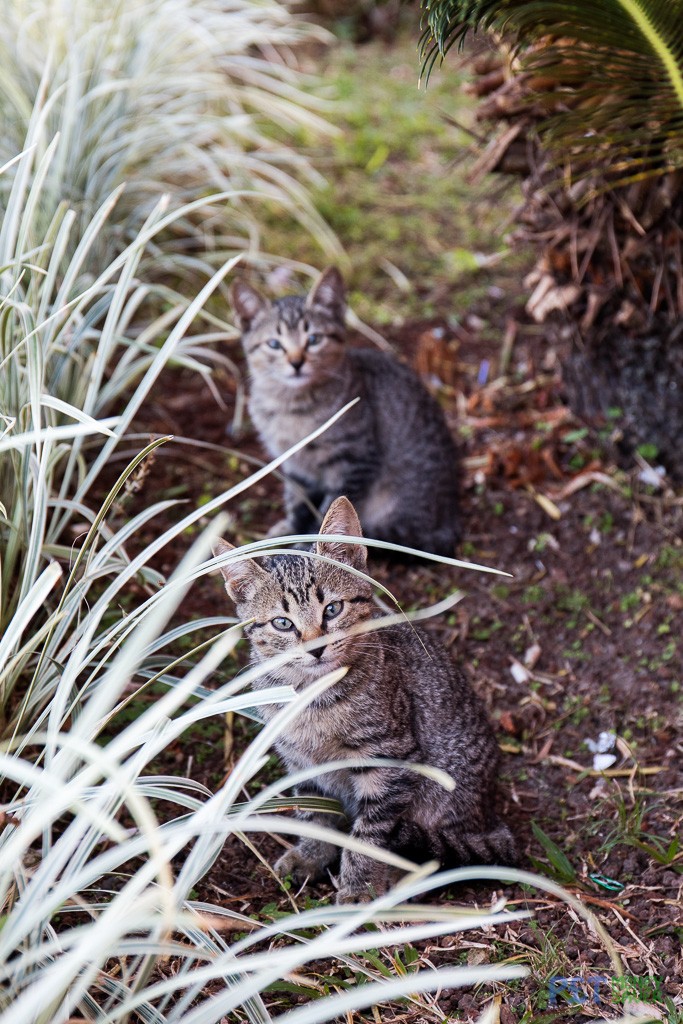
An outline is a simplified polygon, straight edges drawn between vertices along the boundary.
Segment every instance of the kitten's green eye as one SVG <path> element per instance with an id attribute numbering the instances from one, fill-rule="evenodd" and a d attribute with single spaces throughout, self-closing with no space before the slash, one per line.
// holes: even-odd
<path id="1" fill-rule="evenodd" d="M 273 350 L 278 350 L 282 348 L 282 346 L 279 340 L 274 338 L 270 338 L 266 343 L 269 348 Z"/>
<path id="2" fill-rule="evenodd" d="M 323 611 L 323 619 L 328 620 L 333 619 L 339 615 L 343 607 L 343 601 L 335 601 L 328 604 Z"/>
<path id="3" fill-rule="evenodd" d="M 322 341 L 323 335 L 314 333 L 307 336 L 306 347 L 313 347 L 317 345 Z"/>
<path id="4" fill-rule="evenodd" d="M 293 622 L 289 619 L 285 617 L 276 617 L 271 620 L 271 623 L 275 629 L 283 632 L 293 630 Z"/>

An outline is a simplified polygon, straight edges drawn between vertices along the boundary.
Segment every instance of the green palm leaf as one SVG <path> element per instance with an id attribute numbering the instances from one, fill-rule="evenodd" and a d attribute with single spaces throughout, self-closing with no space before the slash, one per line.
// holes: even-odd
<path id="1" fill-rule="evenodd" d="M 581 0 L 545 2 L 534 0 L 425 0 L 425 29 L 420 43 L 424 74 L 428 75 L 437 59 L 444 56 L 454 44 L 462 45 L 469 31 L 482 31 L 499 34 L 512 45 L 517 73 L 524 75 L 529 107 L 533 106 L 541 140 L 555 162 L 571 163 L 573 177 L 586 176 L 597 168 L 615 185 L 683 167 L 683 0 Z"/>

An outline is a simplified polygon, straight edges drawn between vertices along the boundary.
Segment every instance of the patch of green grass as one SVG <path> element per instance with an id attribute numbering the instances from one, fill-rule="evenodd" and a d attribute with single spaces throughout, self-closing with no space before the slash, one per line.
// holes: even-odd
<path id="1" fill-rule="evenodd" d="M 655 561 L 655 568 L 660 571 L 671 569 L 683 571 L 683 546 L 664 545 L 659 552 Z"/>
<path id="2" fill-rule="evenodd" d="M 677 650 L 677 644 L 675 640 L 670 640 L 666 645 L 660 657 L 663 662 L 670 661 L 675 657 Z"/>
<path id="3" fill-rule="evenodd" d="M 638 607 L 642 599 L 642 591 L 637 590 L 624 594 L 619 601 L 619 606 L 620 610 L 625 612 L 637 607 Z"/>
<path id="4" fill-rule="evenodd" d="M 557 543 L 553 535 L 547 532 L 542 532 L 534 538 L 531 544 L 531 549 L 536 553 L 541 553 L 549 548 L 557 548 Z"/>
<path id="5" fill-rule="evenodd" d="M 470 635 L 474 640 L 484 641 L 489 639 L 492 634 L 503 628 L 503 623 L 499 620 L 494 620 L 493 622 L 483 623 L 479 616 L 474 616 L 472 620 L 472 627 L 470 631 Z"/>
<path id="6" fill-rule="evenodd" d="M 466 181 L 467 162 L 456 159 L 470 146 L 470 136 L 445 119 L 444 112 L 466 124 L 472 123 L 475 102 L 461 89 L 466 76 L 454 59 L 432 76 L 428 89 L 418 87 L 419 67 L 413 34 L 407 34 L 388 50 L 380 41 L 362 47 L 363 62 L 358 61 L 358 50 L 345 43 L 331 48 L 322 72 L 338 107 L 329 117 L 341 131 L 338 136 L 314 148 L 302 138 L 302 153 L 314 162 L 328 181 L 312 193 L 315 206 L 337 234 L 349 256 L 348 279 L 350 304 L 362 319 L 379 326 L 410 316 L 430 316 L 436 312 L 435 293 L 444 294 L 457 285 L 460 309 L 485 296 L 490 284 L 525 265 L 523 255 L 509 252 L 501 234 L 507 211 L 512 211 L 518 199 L 517 187 L 496 181 L 492 187 L 505 193 L 491 202 L 491 179 L 476 185 Z M 293 228 L 295 223 L 278 209 L 267 222 L 262 248 L 319 266 L 321 257 L 314 241 Z M 505 260 L 490 271 L 485 268 L 487 256 L 505 252 Z"/>
<path id="7" fill-rule="evenodd" d="M 601 533 L 609 534 L 614 527 L 614 515 L 610 512 L 605 512 L 600 518 L 598 526 Z"/>
<path id="8" fill-rule="evenodd" d="M 584 428 L 575 429 L 564 435 L 563 440 L 565 444 L 573 444 L 585 438 L 589 432 L 587 427 L 582 427 Z"/>
<path id="9" fill-rule="evenodd" d="M 563 712 L 571 723 L 575 726 L 580 725 L 590 713 L 590 708 L 585 698 L 577 694 L 566 694 L 563 704 Z M 564 655 L 569 658 L 579 658 L 581 661 L 581 653 L 573 649 L 569 652 L 564 652 Z"/>
<path id="10" fill-rule="evenodd" d="M 556 608 L 564 612 L 579 612 L 588 608 L 590 603 L 587 595 L 578 589 L 572 589 L 557 586 L 555 593 Z"/>
<path id="11" fill-rule="evenodd" d="M 656 863 L 683 874 L 683 845 L 678 836 L 663 836 L 647 831 L 647 820 L 657 808 L 657 802 L 644 798 L 641 794 L 636 794 L 631 804 L 627 804 L 621 790 L 617 789 L 611 793 L 601 809 L 605 814 L 597 814 L 592 822 L 587 823 L 587 834 L 604 836 L 597 852 L 607 854 L 620 844 L 638 849 Z"/>

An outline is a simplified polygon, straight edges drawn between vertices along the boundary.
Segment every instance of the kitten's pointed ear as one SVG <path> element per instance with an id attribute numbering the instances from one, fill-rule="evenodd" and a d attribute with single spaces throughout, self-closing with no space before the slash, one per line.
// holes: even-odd
<path id="1" fill-rule="evenodd" d="M 258 313 L 268 308 L 268 300 L 244 281 L 238 278 L 230 286 L 230 297 L 233 310 L 243 330 L 248 330 Z"/>
<path id="2" fill-rule="evenodd" d="M 228 594 L 233 601 L 238 604 L 250 598 L 255 591 L 259 583 L 268 574 L 252 559 L 245 559 L 220 566 L 220 571 L 225 581 L 225 587 Z M 213 557 L 218 557 L 236 549 L 235 547 L 222 539 L 218 539 L 212 545 Z"/>
<path id="3" fill-rule="evenodd" d="M 363 537 L 360 521 L 354 507 L 347 497 L 341 496 L 332 503 L 325 516 L 319 532 L 323 534 L 339 534 L 354 537 Z M 324 542 L 318 541 L 316 547 L 317 553 L 352 566 L 359 569 L 364 570 L 367 563 L 367 551 L 364 545 L 348 544 L 338 541 Z"/>
<path id="4" fill-rule="evenodd" d="M 345 286 L 341 273 L 335 266 L 326 269 L 321 275 L 311 290 L 306 300 L 306 308 L 319 307 L 330 313 L 338 319 L 343 321 L 346 308 Z"/>

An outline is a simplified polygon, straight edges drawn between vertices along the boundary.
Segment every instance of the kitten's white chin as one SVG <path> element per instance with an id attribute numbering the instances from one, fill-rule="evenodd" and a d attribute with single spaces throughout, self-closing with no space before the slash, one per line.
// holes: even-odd
<path id="1" fill-rule="evenodd" d="M 324 655 L 320 659 L 312 660 L 306 660 L 303 665 L 307 672 L 317 677 L 331 671 L 337 667 L 334 658 Z"/>
<path id="2" fill-rule="evenodd" d="M 282 682 L 292 686 L 296 690 L 300 689 L 339 667 L 339 663 L 337 659 L 329 655 L 325 655 L 315 660 L 305 654 L 302 659 L 294 661 L 281 670 L 280 678 Z"/>

